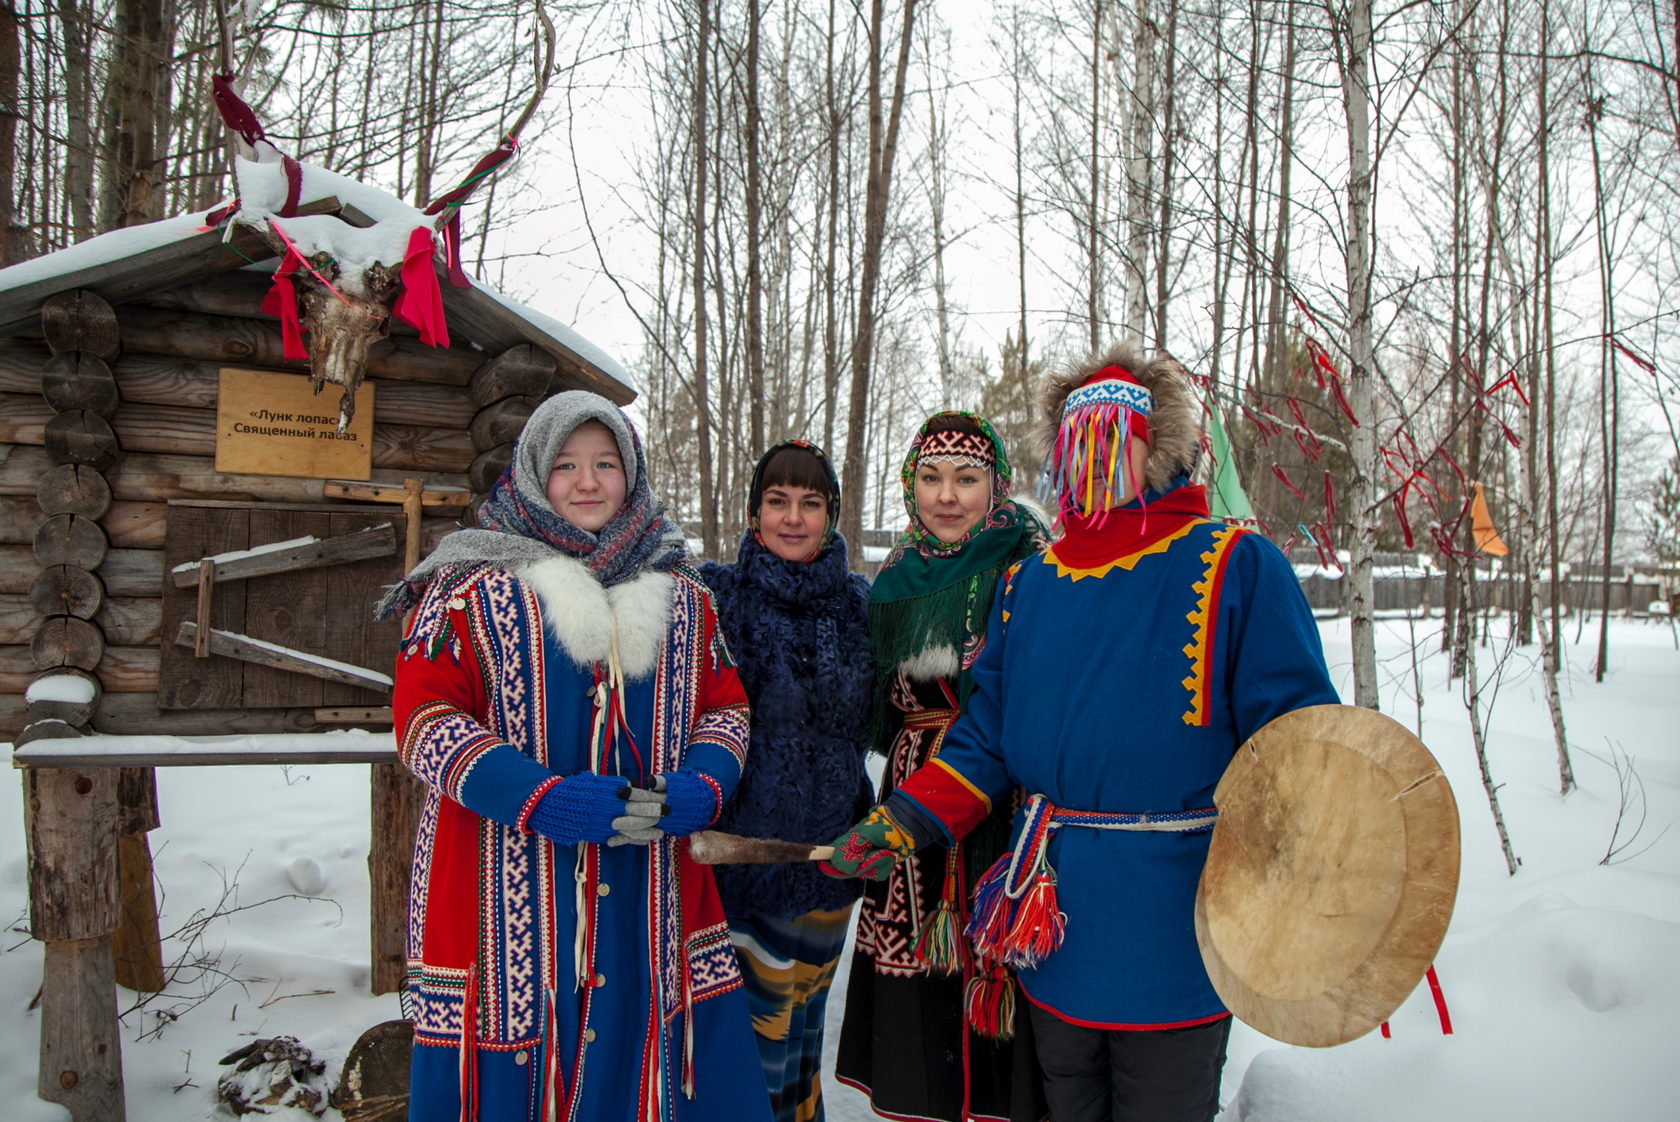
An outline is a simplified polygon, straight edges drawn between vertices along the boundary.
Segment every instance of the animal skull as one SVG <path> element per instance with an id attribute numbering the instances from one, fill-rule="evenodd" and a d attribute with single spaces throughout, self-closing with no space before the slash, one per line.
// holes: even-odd
<path id="1" fill-rule="evenodd" d="M 400 269 L 376 264 L 359 273 L 340 275 L 337 264 L 324 254 L 316 254 L 311 263 L 321 274 L 332 279 L 336 293 L 324 287 L 306 271 L 300 270 L 296 278 L 304 325 L 308 332 L 311 381 L 317 394 L 328 381 L 342 387 L 337 432 L 344 433 L 354 413 L 356 392 L 365 374 L 370 345 L 389 335 L 391 310 L 400 280 Z"/>

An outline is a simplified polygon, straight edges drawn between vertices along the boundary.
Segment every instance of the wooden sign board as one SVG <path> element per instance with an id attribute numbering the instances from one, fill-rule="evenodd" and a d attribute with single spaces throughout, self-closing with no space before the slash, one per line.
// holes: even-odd
<path id="1" fill-rule="evenodd" d="M 328 385 L 317 395 L 305 375 L 225 367 L 220 370 L 217 416 L 215 468 L 218 472 L 312 478 L 370 479 L 375 388 L 365 381 L 356 392 L 354 417 L 344 434 L 337 433 L 340 387 Z"/>

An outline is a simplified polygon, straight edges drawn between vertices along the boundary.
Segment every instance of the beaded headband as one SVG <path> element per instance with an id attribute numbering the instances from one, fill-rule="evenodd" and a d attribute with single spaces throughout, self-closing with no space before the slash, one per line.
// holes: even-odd
<path id="1" fill-rule="evenodd" d="M 983 434 L 954 430 L 947 430 L 927 434 L 923 441 L 918 462 L 947 462 L 989 470 L 994 466 L 996 456 L 993 444 Z"/>

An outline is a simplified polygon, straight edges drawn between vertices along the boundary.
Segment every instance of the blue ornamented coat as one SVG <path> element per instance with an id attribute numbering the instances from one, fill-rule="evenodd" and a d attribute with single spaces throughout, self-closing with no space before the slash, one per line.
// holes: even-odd
<path id="1" fill-rule="evenodd" d="M 940 756 L 899 789 L 952 836 L 960 836 L 989 809 L 991 799 L 1017 785 L 1071 811 L 1156 815 L 1211 809 L 1213 792 L 1236 748 L 1269 720 L 1300 707 L 1336 702 L 1314 621 L 1287 559 L 1264 537 L 1202 517 L 1151 516 L 1175 529 L 1095 565 L 1068 561 L 1080 543 L 1066 539 L 1012 568 L 1000 584 L 968 711 L 947 733 Z M 1018 977 L 1028 998 L 1074 1024 L 1113 1029 L 1164 1029 L 1208 1022 L 1227 1015 L 1203 968 L 1192 925 L 1194 900 L 1210 837 L 1207 826 L 1196 832 L 1132 832 L 1064 825 L 1048 833 L 1047 856 L 1056 876 L 1057 904 L 1066 917 L 1065 942 Z M 1013 845 L 1020 846 L 1023 812 L 1016 814 Z"/>
<path id="2" fill-rule="evenodd" d="M 650 846 L 558 846 L 528 830 L 525 819 L 556 776 L 591 770 L 634 777 L 685 767 L 705 772 L 730 794 L 746 753 L 748 710 L 705 589 L 691 569 L 646 573 L 606 590 L 572 558 L 559 558 L 509 572 L 486 565 L 438 576 L 415 611 L 399 659 L 393 701 L 400 759 L 427 786 L 412 871 L 405 1012 L 416 1028 L 409 1118 L 610 1122 L 770 1119 L 761 1081 L 739 1078 L 759 1063 L 739 974 L 710 870 L 689 860 L 686 841 L 663 840 Z M 625 680 L 616 691 L 602 685 L 614 649 Z"/>

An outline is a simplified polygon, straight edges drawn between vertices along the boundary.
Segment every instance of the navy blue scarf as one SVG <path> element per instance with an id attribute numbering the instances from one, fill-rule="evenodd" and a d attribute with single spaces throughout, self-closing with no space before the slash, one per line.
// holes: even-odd
<path id="1" fill-rule="evenodd" d="M 735 565 L 704 565 L 701 574 L 717 595 L 719 617 L 751 706 L 750 748 L 742 780 L 717 827 L 731 833 L 821 844 L 841 833 L 872 801 L 864 766 L 872 674 L 867 628 L 867 583 L 848 571 L 846 541 L 838 535 L 809 562 L 788 561 L 776 556 L 749 532 L 743 537 Z M 857 884 L 822 876 L 814 867 L 793 865 L 731 865 L 714 869 L 727 914 L 790 918 L 812 910 L 843 908 L 858 896 Z"/>

